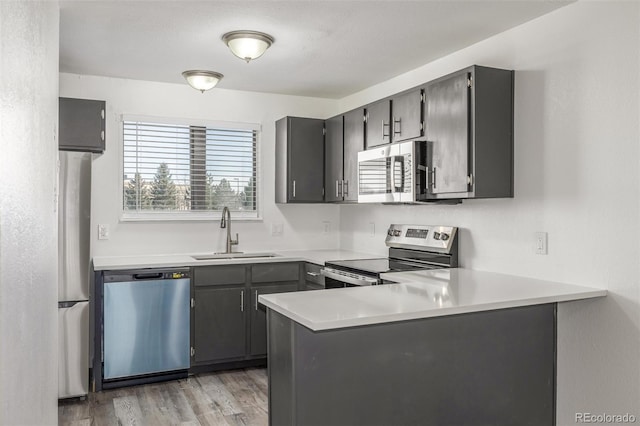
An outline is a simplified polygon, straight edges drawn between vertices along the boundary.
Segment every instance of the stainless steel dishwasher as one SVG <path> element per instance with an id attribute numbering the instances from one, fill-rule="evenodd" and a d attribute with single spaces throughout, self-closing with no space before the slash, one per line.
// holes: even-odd
<path id="1" fill-rule="evenodd" d="M 105 272 L 104 276 L 103 315 L 103 387 L 116 387 L 186 377 L 190 362 L 190 277 L 188 267 L 179 269 L 154 269 Z"/>

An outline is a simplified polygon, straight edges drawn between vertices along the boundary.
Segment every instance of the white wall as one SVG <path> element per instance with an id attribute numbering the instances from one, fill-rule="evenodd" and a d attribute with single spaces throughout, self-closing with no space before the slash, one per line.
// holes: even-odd
<path id="1" fill-rule="evenodd" d="M 55 211 L 54 190 L 56 181 L 58 88 L 58 43 L 59 11 L 57 2 L 4 2 L 0 3 L 0 133 L 0 150 L 2 161 L 0 168 L 0 424 L 13 425 L 57 424 L 57 216 Z"/>
<path id="2" fill-rule="evenodd" d="M 636 2 L 578 2 L 340 101 L 342 112 L 472 64 L 516 69 L 515 138 L 515 199 L 467 201 L 457 206 L 376 206 L 358 205 L 341 207 L 341 248 L 385 252 L 382 235 L 390 222 L 447 224 L 461 227 L 461 262 L 465 267 L 608 288 L 610 295 L 602 300 L 561 304 L 559 308 L 558 345 L 558 425 L 575 424 L 575 412 L 634 414 L 640 420 L 640 249 L 639 124 L 640 70 L 640 5 Z M 534 231 L 549 232 L 549 255 L 542 256 L 533 253 Z M 376 236 L 370 236 L 370 223 L 375 224 Z"/>
<path id="3" fill-rule="evenodd" d="M 220 229 L 218 221 L 196 222 L 133 223 L 120 221 L 122 192 L 119 174 L 121 169 L 121 131 L 120 117 L 123 113 L 223 121 L 258 123 L 262 125 L 259 143 L 262 181 L 261 206 L 263 221 L 234 222 L 232 232 L 240 234 L 240 244 L 234 251 L 257 251 L 281 249 L 318 248 L 338 248 L 339 207 L 329 205 L 276 205 L 274 201 L 275 151 L 275 120 L 288 115 L 326 118 L 337 110 L 337 101 L 320 99 L 226 90 L 218 88 L 202 94 L 185 84 L 172 84 L 67 74 L 60 74 L 60 95 L 69 97 L 107 100 L 107 147 L 104 154 L 95 157 L 92 184 L 92 256 L 108 255 L 186 253 L 224 251 L 226 242 L 226 229 Z M 111 236 L 109 240 L 97 240 L 97 224 L 109 224 Z M 271 236 L 271 224 L 284 224 L 284 235 Z M 323 221 L 331 221 L 331 232 L 323 233 Z"/>

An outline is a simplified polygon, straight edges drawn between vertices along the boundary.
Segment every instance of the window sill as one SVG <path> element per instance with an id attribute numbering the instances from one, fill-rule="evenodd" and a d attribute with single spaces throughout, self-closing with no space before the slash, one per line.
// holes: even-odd
<path id="1" fill-rule="evenodd" d="M 120 222 L 209 222 L 222 219 L 221 212 L 209 213 L 177 213 L 173 212 L 167 213 L 160 212 L 148 213 L 134 213 L 122 212 L 119 219 Z M 231 212 L 231 217 L 234 222 L 259 222 L 264 219 L 259 215 L 258 216 L 243 214 L 240 212 Z"/>

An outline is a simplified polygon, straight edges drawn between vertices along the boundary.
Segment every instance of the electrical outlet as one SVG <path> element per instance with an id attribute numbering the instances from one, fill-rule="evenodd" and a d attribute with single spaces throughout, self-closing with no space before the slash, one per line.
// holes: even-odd
<path id="1" fill-rule="evenodd" d="M 373 222 L 369 222 L 369 233 L 370 237 L 375 237 L 376 234 L 375 229 L 375 223 Z"/>
<path id="2" fill-rule="evenodd" d="M 110 236 L 109 224 L 99 224 L 98 227 L 98 239 L 101 240 L 108 240 Z"/>
<path id="3" fill-rule="evenodd" d="M 548 255 L 548 232 L 535 232 L 535 253 L 541 255 Z"/>
<path id="4" fill-rule="evenodd" d="M 322 222 L 323 226 L 323 233 L 326 234 L 330 232 L 331 224 L 331 222 L 329 221 L 324 221 Z"/>

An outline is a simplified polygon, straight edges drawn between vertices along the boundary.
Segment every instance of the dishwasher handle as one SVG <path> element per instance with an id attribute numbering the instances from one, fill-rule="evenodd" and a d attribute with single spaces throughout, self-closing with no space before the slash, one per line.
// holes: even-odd
<path id="1" fill-rule="evenodd" d="M 136 280 L 155 279 L 163 278 L 164 274 L 162 272 L 158 272 L 156 273 L 141 273 L 133 274 L 133 278 Z"/>

